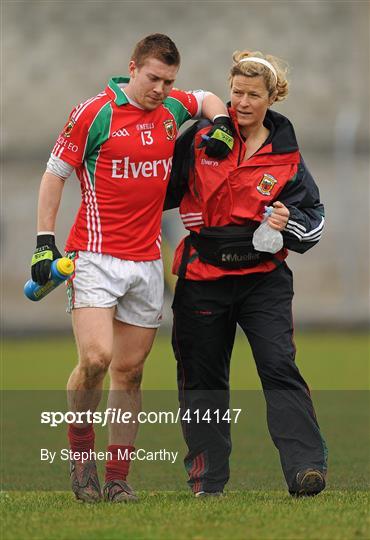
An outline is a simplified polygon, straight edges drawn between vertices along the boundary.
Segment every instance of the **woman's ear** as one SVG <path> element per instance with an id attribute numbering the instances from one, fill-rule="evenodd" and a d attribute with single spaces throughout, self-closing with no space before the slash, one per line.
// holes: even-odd
<path id="1" fill-rule="evenodd" d="M 275 90 L 271 96 L 269 98 L 269 106 L 270 106 L 276 101 L 277 95 L 277 91 Z"/>

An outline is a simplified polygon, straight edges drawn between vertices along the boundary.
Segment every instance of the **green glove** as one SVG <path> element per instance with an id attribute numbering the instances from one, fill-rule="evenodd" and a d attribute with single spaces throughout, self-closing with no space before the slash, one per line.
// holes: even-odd
<path id="1" fill-rule="evenodd" d="M 37 236 L 37 245 L 31 260 L 31 272 L 32 280 L 40 285 L 44 285 L 49 280 L 51 264 L 55 259 L 61 258 L 62 256 L 57 248 L 55 244 L 55 237 L 51 234 L 41 234 Z"/>
<path id="2" fill-rule="evenodd" d="M 232 151 L 234 143 L 233 132 L 233 125 L 231 119 L 227 116 L 220 116 L 215 119 L 212 127 L 206 135 L 202 135 L 203 140 L 198 147 L 199 148 L 205 147 L 205 153 L 207 156 L 222 159 L 226 158 L 228 154 Z"/>

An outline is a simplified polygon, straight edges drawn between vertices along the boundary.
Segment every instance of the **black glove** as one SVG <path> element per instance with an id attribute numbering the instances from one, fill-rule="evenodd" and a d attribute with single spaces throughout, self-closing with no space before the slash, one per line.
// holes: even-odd
<path id="1" fill-rule="evenodd" d="M 232 151 L 234 143 L 233 132 L 233 125 L 231 119 L 227 116 L 220 116 L 215 119 L 212 127 L 206 135 L 202 135 L 203 139 L 198 148 L 206 147 L 205 152 L 206 156 L 224 159 Z"/>
<path id="2" fill-rule="evenodd" d="M 31 270 L 32 280 L 40 285 L 44 285 L 48 281 L 50 274 L 50 270 L 52 261 L 62 257 L 55 244 L 55 239 L 54 235 L 48 234 L 41 234 L 37 236 L 37 245 L 32 258 L 31 265 Z"/>

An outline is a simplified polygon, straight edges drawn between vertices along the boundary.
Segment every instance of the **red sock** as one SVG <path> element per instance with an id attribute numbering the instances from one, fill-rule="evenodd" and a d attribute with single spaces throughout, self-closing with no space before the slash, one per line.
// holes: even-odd
<path id="1" fill-rule="evenodd" d="M 94 450 L 95 434 L 92 423 L 85 427 L 77 427 L 70 423 L 68 432 L 68 436 L 70 444 L 70 447 L 73 452 L 92 451 Z"/>
<path id="2" fill-rule="evenodd" d="M 112 459 L 106 462 L 105 479 L 106 483 L 112 480 L 125 480 L 128 474 L 131 461 L 129 456 L 131 452 L 135 450 L 135 447 L 127 445 L 110 445 L 106 448 L 112 454 Z M 120 453 L 117 451 L 120 450 Z"/>

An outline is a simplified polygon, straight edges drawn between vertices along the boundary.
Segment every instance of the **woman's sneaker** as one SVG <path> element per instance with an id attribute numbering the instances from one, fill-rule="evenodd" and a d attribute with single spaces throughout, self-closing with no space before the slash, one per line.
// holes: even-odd
<path id="1" fill-rule="evenodd" d="M 296 478 L 296 485 L 294 490 L 290 491 L 291 495 L 298 497 L 307 496 L 314 496 L 321 492 L 325 488 L 326 484 L 324 475 L 321 471 L 313 469 L 307 469 L 298 472 Z"/>
<path id="2" fill-rule="evenodd" d="M 195 492 L 194 495 L 196 498 L 213 497 L 219 497 L 223 496 L 223 492 L 218 491 L 216 492 L 198 491 L 200 492 Z"/>

